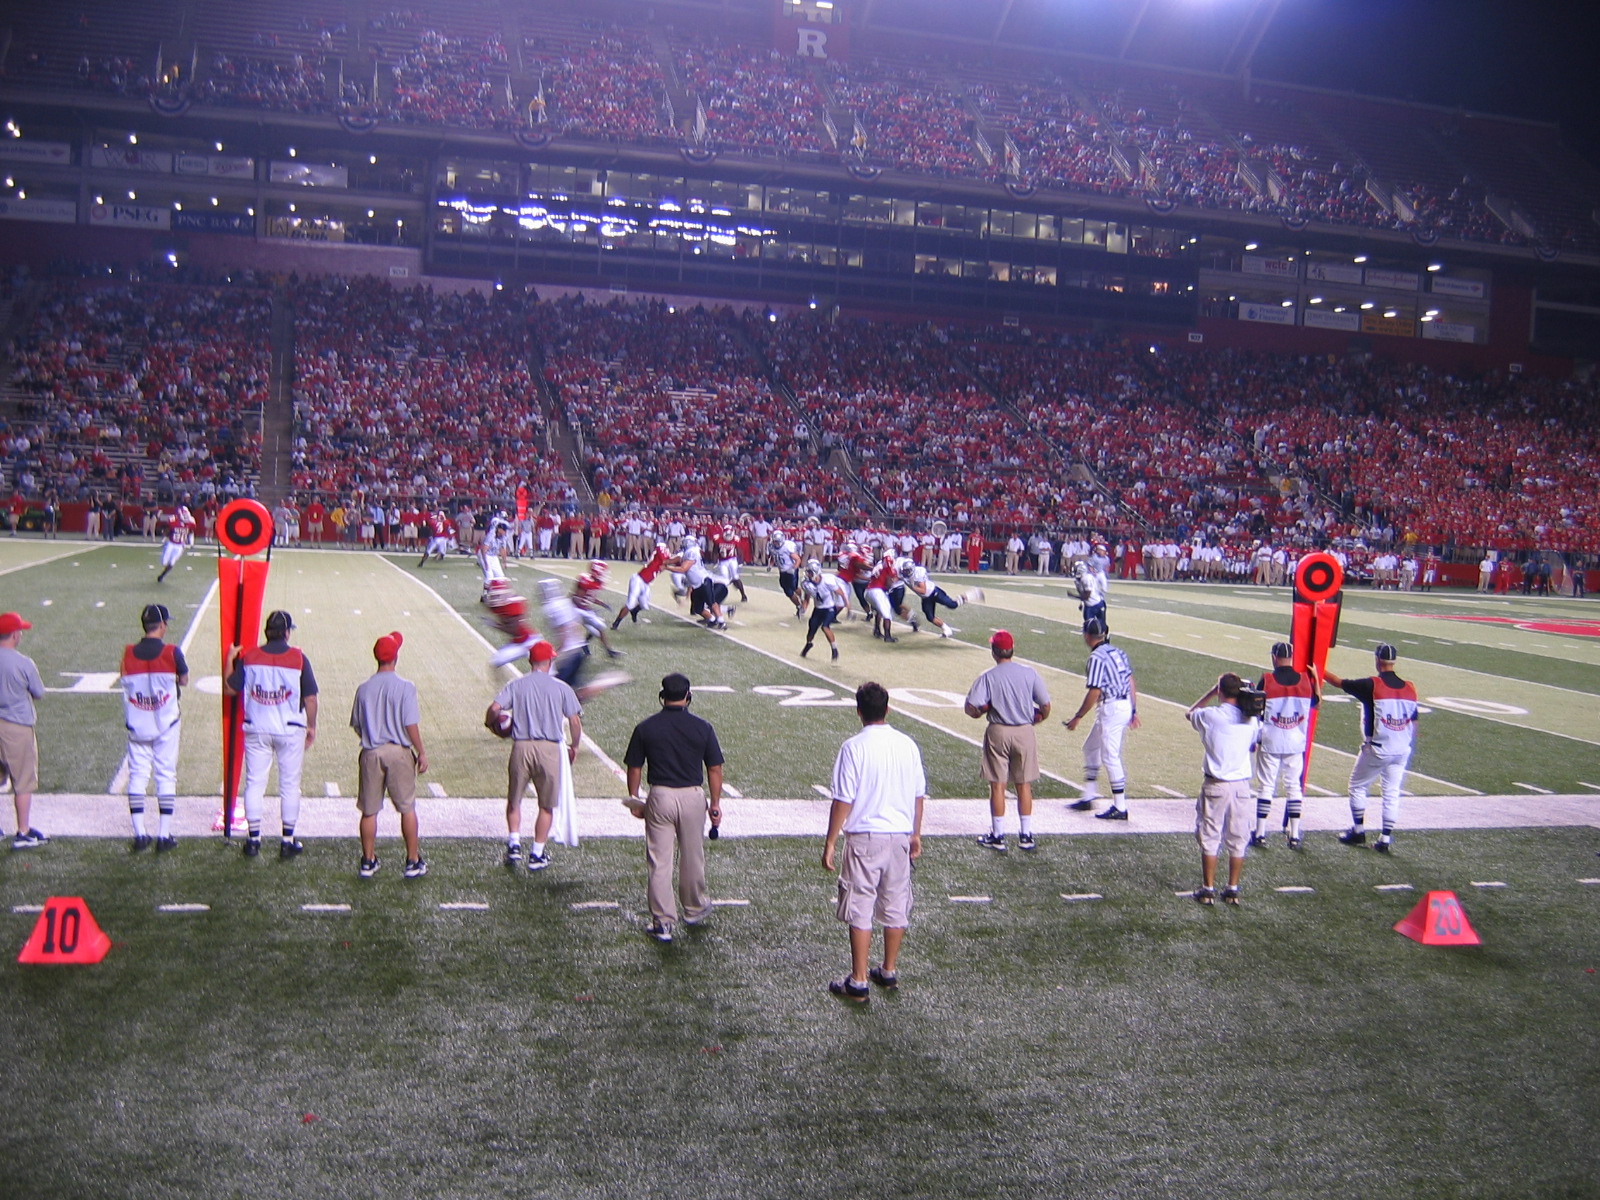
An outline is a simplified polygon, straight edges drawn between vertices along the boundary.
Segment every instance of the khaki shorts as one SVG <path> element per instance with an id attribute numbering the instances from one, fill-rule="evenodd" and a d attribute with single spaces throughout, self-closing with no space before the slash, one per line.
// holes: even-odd
<path id="1" fill-rule="evenodd" d="M 983 748 L 982 778 L 987 782 L 1032 783 L 1039 778 L 1036 737 L 1034 726 L 1013 726 L 991 723 L 985 729 Z"/>
<path id="2" fill-rule="evenodd" d="M 858 833 L 845 835 L 838 884 L 837 918 L 854 928 L 871 929 L 874 921 L 886 928 L 906 929 L 912 905 L 910 834 Z"/>
<path id="3" fill-rule="evenodd" d="M 34 727 L 0 720 L 0 761 L 13 783 L 15 793 L 19 795 L 31 795 L 38 788 L 38 753 Z"/>
<path id="4" fill-rule="evenodd" d="M 560 756 L 566 752 L 563 743 L 543 740 L 516 740 L 513 744 L 508 765 L 508 803 L 519 805 L 530 782 L 535 786 L 539 809 L 552 812 L 559 806 Z"/>
<path id="5" fill-rule="evenodd" d="M 376 816 L 381 812 L 386 791 L 397 813 L 406 814 L 414 812 L 416 792 L 416 761 L 412 748 L 390 743 L 360 751 L 358 763 L 358 809 L 363 816 Z"/>
<path id="6" fill-rule="evenodd" d="M 1215 855 L 1224 847 L 1229 858 L 1243 857 L 1251 833 L 1255 810 L 1251 780 L 1219 781 L 1207 778 L 1203 784 L 1196 808 L 1196 839 L 1205 855 Z"/>

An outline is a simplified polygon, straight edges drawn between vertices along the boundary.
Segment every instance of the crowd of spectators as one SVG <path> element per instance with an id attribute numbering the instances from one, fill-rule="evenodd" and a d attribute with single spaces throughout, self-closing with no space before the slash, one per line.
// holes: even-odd
<path id="1" fill-rule="evenodd" d="M 67 501 L 114 493 L 131 502 L 238 495 L 248 490 L 260 471 L 260 411 L 268 388 L 270 297 L 258 287 L 84 281 L 53 281 L 39 298 L 10 346 L 11 386 L 23 395 L 16 418 L 3 431 L 5 486 L 25 494 Z"/>
<path id="2" fill-rule="evenodd" d="M 847 64 L 829 63 L 829 81 L 836 100 L 856 117 L 857 130 L 840 129 L 841 151 L 872 164 L 928 175 L 972 177 L 988 173 L 977 153 L 970 129 L 971 119 L 958 100 L 938 80 L 934 69 L 857 58 Z"/>
<path id="3" fill-rule="evenodd" d="M 511 101 L 506 48 L 498 34 L 483 40 L 450 37 L 428 28 L 419 34 L 415 43 L 400 55 L 392 67 L 393 92 L 383 111 L 387 118 L 405 124 L 460 126 L 465 128 L 510 130 L 525 124 Z"/>
<path id="4" fill-rule="evenodd" d="M 436 503 L 442 498 L 498 498 L 525 481 L 536 504 L 573 500 L 557 456 L 550 452 L 530 357 L 527 300 L 510 292 L 436 293 L 424 286 L 401 290 L 369 277 L 327 277 L 297 283 L 292 294 L 296 317 L 295 425 L 293 483 L 297 492 Z"/>
<path id="5" fill-rule="evenodd" d="M 824 142 L 819 132 L 819 114 L 822 104 L 803 62 L 768 48 L 755 47 L 708 36 L 672 40 L 679 74 L 687 90 L 698 98 L 706 117 L 707 144 L 713 148 L 743 152 L 791 154 L 822 151 Z"/>
<path id="6" fill-rule="evenodd" d="M 576 137 L 651 144 L 671 136 L 664 77 L 648 41 L 641 32 L 615 24 L 585 21 L 577 32 L 550 31 L 524 40 L 524 61 L 541 73 L 541 93 L 534 105 L 534 120 L 556 132 Z"/>
<path id="7" fill-rule="evenodd" d="M 194 101 L 233 107 L 273 109 L 315 114 L 331 113 L 338 108 L 337 81 L 330 85 L 322 56 L 295 54 L 283 60 L 218 52 L 212 59 L 210 72 L 192 89 L 190 96 Z"/>
<path id="8" fill-rule="evenodd" d="M 564 420 L 579 434 L 593 491 L 611 497 L 614 505 L 653 508 L 682 505 L 722 513 L 751 510 L 817 514 L 853 508 L 855 493 L 848 480 L 819 460 L 813 434 L 786 399 L 771 387 L 730 313 L 700 308 L 678 310 L 660 303 L 595 305 L 571 298 L 543 306 L 546 379 L 558 397 Z"/>
<path id="9" fill-rule="evenodd" d="M 1007 130 L 1020 155 L 1015 172 L 1023 182 L 1064 190 L 1088 191 L 1117 196 L 1132 194 L 1134 184 L 1115 163 L 1110 139 L 1099 114 L 1077 105 L 1066 80 L 1055 77 L 1038 83 L 987 78 L 969 83 L 967 91 L 987 121 Z"/>

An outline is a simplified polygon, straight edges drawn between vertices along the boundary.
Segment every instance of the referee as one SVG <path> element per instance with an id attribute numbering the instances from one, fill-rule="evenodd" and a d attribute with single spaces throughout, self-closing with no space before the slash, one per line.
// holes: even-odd
<path id="1" fill-rule="evenodd" d="M 659 697 L 662 710 L 634 727 L 624 758 L 628 808 L 646 822 L 647 899 L 653 920 L 646 931 L 659 941 L 670 944 L 679 913 L 672 885 L 674 845 L 678 853 L 677 901 L 681 903 L 684 924 L 692 926 L 702 923 L 712 910 L 705 877 L 703 830 L 708 811 L 714 828 L 720 825 L 722 813 L 720 804 L 724 758 L 713 726 L 687 711 L 692 700 L 690 679 L 679 672 L 663 677 Z M 636 798 L 646 762 L 649 767 L 649 791 L 642 805 Z"/>
<path id="2" fill-rule="evenodd" d="M 1097 797 L 1097 780 L 1103 765 L 1112 791 L 1110 807 L 1095 815 L 1100 820 L 1128 820 L 1125 793 L 1126 782 L 1122 756 L 1124 731 L 1141 727 L 1137 712 L 1137 688 L 1130 662 L 1124 652 L 1110 643 L 1105 622 L 1093 616 L 1084 622 L 1083 638 L 1090 651 L 1086 668 L 1086 692 L 1078 712 L 1063 725 L 1072 732 L 1091 710 L 1097 711 L 1094 726 L 1083 745 L 1085 787 L 1081 798 L 1068 807 L 1076 811 L 1092 810 Z"/>

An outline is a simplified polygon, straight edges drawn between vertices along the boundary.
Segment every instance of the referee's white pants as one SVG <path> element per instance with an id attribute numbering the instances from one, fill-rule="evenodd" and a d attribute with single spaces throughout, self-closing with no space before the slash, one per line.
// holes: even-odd
<path id="1" fill-rule="evenodd" d="M 1391 828 L 1397 825 L 1401 798 L 1401 785 L 1409 759 L 1409 751 L 1402 754 L 1383 754 L 1364 744 L 1358 755 L 1349 779 L 1348 791 L 1350 808 L 1353 820 L 1359 824 L 1363 820 L 1372 783 L 1378 781 L 1381 787 L 1383 827 Z"/>
<path id="2" fill-rule="evenodd" d="M 869 609 L 886 621 L 894 620 L 894 614 L 888 600 L 887 592 L 883 589 L 868 587 L 865 592 L 864 597 Z"/>
<path id="3" fill-rule="evenodd" d="M 286 827 L 296 824 L 301 803 L 301 780 L 305 748 L 305 731 L 302 727 L 281 735 L 246 731 L 244 746 L 244 807 L 247 821 L 258 827 L 261 818 L 268 774 L 275 759 L 277 764 L 282 821 Z"/>
<path id="4" fill-rule="evenodd" d="M 626 601 L 624 607 L 630 609 L 648 610 L 650 606 L 650 585 L 639 574 L 635 574 L 628 580 Z"/>
<path id="5" fill-rule="evenodd" d="M 158 798 L 172 798 L 176 796 L 176 776 L 181 722 L 176 722 L 152 741 L 129 739 L 127 750 L 129 775 L 128 794 L 130 798 L 144 798 L 153 774 Z"/>
<path id="6" fill-rule="evenodd" d="M 1302 776 L 1304 771 L 1305 751 L 1283 754 L 1260 751 L 1257 756 L 1257 785 L 1256 796 L 1261 800 L 1269 803 L 1276 794 L 1279 781 L 1283 780 L 1286 800 L 1292 803 L 1303 802 Z"/>
<path id="7" fill-rule="evenodd" d="M 1132 699 L 1102 700 L 1098 707 L 1096 720 L 1083 746 L 1085 778 L 1095 778 L 1103 766 L 1113 789 L 1120 789 L 1125 783 L 1126 776 L 1122 759 L 1122 747 L 1124 734 L 1132 716 Z"/>

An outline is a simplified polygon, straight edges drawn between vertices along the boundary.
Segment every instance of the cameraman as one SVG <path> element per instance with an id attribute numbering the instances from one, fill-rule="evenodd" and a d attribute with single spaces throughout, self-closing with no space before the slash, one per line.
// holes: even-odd
<path id="1" fill-rule="evenodd" d="M 1202 885 L 1193 893 L 1196 902 L 1210 907 L 1216 899 L 1215 878 L 1219 846 L 1226 842 L 1229 858 L 1228 882 L 1221 897 L 1228 904 L 1238 905 L 1243 861 L 1251 830 L 1251 804 L 1252 750 L 1259 736 L 1264 694 L 1247 688 L 1239 675 L 1227 673 L 1187 711 L 1187 719 L 1200 735 L 1204 754 L 1204 778 L 1197 805 L 1196 839 L 1202 851 Z M 1204 707 L 1215 697 L 1217 705 Z"/>

